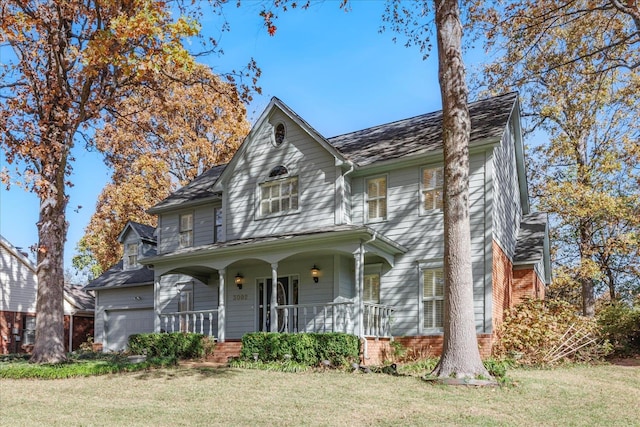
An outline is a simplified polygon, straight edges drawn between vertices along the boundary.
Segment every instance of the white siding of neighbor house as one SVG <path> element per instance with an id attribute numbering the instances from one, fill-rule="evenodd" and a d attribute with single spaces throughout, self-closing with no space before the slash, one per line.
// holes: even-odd
<path id="1" fill-rule="evenodd" d="M 95 291 L 96 298 L 95 303 L 94 334 L 94 342 L 104 344 L 106 337 L 105 330 L 109 326 L 105 324 L 108 320 L 108 311 L 114 311 L 152 309 L 154 304 L 153 295 L 153 285 L 135 286 L 134 287 L 105 289 Z M 149 315 L 152 316 L 154 311 L 150 310 Z"/>
<path id="2" fill-rule="evenodd" d="M 494 149 L 493 182 L 494 193 L 493 200 L 493 223 L 494 237 L 509 258 L 513 259 L 514 252 L 516 245 L 520 221 L 522 217 L 522 207 L 520 201 L 520 193 L 516 165 L 513 126 L 507 126 L 500 145 Z"/>
<path id="3" fill-rule="evenodd" d="M 407 253 L 396 257 L 396 263 L 393 269 L 383 271 L 381 279 L 381 304 L 395 306 L 393 330 L 395 335 L 413 335 L 422 333 L 422 326 L 418 324 L 421 317 L 419 312 L 422 308 L 418 262 L 425 261 L 442 260 L 444 247 L 443 232 L 443 216 L 441 212 L 436 213 L 420 214 L 421 166 L 416 166 L 387 171 L 387 221 L 366 224 L 408 249 Z M 490 286 L 490 278 L 485 271 L 485 154 L 481 153 L 472 156 L 470 160 L 470 214 L 472 263 L 474 283 L 474 310 L 478 332 L 485 332 L 487 327 L 485 320 L 486 304 L 485 292 L 486 286 Z M 364 186 L 367 178 L 379 176 L 379 172 L 370 176 L 354 178 L 352 208 L 354 223 L 362 223 L 364 219 L 365 190 Z M 442 164 L 440 163 L 425 163 L 423 167 L 434 167 Z"/>
<path id="4" fill-rule="evenodd" d="M 35 267 L 25 256 L 16 253 L 16 249 L 3 239 L 0 245 L 0 311 L 8 311 L 28 313 L 35 313 L 36 309 L 37 285 L 37 278 Z"/>
<path id="5" fill-rule="evenodd" d="M 258 132 L 250 147 L 244 151 L 237 161 L 225 189 L 227 206 L 226 219 L 227 240 L 231 240 L 281 234 L 294 231 L 335 225 L 335 191 L 336 171 L 334 157 L 330 154 L 296 124 L 277 109 L 268 121 L 274 126 L 279 122 L 284 122 L 286 127 L 286 141 L 278 147 L 272 145 L 272 127 L 267 124 Z M 299 212 L 265 218 L 259 216 L 259 184 L 266 180 L 271 170 L 280 165 L 285 166 L 289 171 L 289 177 L 298 176 Z"/>

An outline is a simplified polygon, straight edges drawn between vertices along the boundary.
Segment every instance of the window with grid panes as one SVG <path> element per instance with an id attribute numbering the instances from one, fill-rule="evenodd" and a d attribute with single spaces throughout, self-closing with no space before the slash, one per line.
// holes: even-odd
<path id="1" fill-rule="evenodd" d="M 179 239 L 180 247 L 189 247 L 193 245 L 193 213 L 180 215 L 179 222 Z"/>
<path id="2" fill-rule="evenodd" d="M 373 274 L 365 274 L 364 277 L 363 289 L 364 293 L 363 297 L 365 303 L 379 304 L 380 300 L 380 275 L 378 272 Z"/>
<path id="3" fill-rule="evenodd" d="M 374 221 L 385 220 L 387 215 L 387 181 L 386 177 L 378 177 L 378 178 L 367 179 L 367 216 L 369 221 Z"/>
<path id="4" fill-rule="evenodd" d="M 436 168 L 426 168 L 422 170 L 422 211 L 425 212 L 442 210 L 443 206 L 443 167 L 438 167 Z"/>
<path id="5" fill-rule="evenodd" d="M 137 262 L 138 246 L 136 243 L 130 243 L 126 245 L 127 269 L 132 269 L 136 267 L 137 266 Z"/>
<path id="6" fill-rule="evenodd" d="M 444 317 L 444 277 L 442 268 L 430 269 L 423 270 L 423 294 L 424 316 L 424 329 L 442 329 Z"/>
<path id="7" fill-rule="evenodd" d="M 298 209 L 298 177 L 290 178 L 267 182 L 260 185 L 260 212 L 261 216 L 265 216 L 280 213 L 285 213 L 290 211 L 294 211 Z"/>

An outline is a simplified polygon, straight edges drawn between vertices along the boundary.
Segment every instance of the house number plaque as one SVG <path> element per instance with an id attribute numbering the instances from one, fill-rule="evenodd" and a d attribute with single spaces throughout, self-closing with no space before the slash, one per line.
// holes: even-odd
<path id="1" fill-rule="evenodd" d="M 248 300 L 248 294 L 236 294 L 234 295 L 233 296 L 233 300 L 236 301 L 244 301 Z"/>

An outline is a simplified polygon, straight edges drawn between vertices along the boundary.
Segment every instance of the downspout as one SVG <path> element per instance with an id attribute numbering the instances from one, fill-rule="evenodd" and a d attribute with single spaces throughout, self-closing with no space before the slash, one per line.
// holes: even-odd
<path id="1" fill-rule="evenodd" d="M 347 218 L 345 210 L 346 180 L 346 176 L 351 173 L 355 170 L 355 166 L 353 162 L 347 159 L 346 162 L 351 168 L 345 172 L 342 177 L 341 211 L 342 217 L 340 222 L 341 224 L 346 223 L 351 224 L 351 217 L 349 214 L 349 221 L 346 221 Z"/>
<path id="2" fill-rule="evenodd" d="M 364 263 L 365 245 L 376 240 L 377 236 L 377 233 L 374 229 L 372 238 L 360 244 L 358 280 L 358 318 L 360 337 L 363 343 L 363 361 L 369 358 L 368 353 L 368 342 L 364 333 L 364 308 L 363 293 L 364 271 Z"/>

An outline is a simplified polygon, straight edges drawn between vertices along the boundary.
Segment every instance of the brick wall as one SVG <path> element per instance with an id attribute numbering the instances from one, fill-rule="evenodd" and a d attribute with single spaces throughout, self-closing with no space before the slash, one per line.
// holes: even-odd
<path id="1" fill-rule="evenodd" d="M 402 345 L 406 351 L 405 357 L 412 359 L 423 359 L 429 357 L 438 357 L 442 354 L 443 340 L 443 335 L 435 335 L 431 336 L 407 336 L 394 338 L 394 340 Z M 367 342 L 368 358 L 363 361 L 363 365 L 381 365 L 388 362 L 394 361 L 395 357 L 390 338 L 384 338 L 377 339 L 368 337 Z M 492 342 L 492 334 L 478 334 L 477 336 L 480 353 L 483 359 L 491 356 Z"/>
<path id="2" fill-rule="evenodd" d="M 35 313 L 10 312 L 5 311 L 0 313 L 0 354 L 23 353 L 30 353 L 33 346 L 23 346 L 24 320 L 25 316 L 35 316 Z M 92 317 L 80 317 L 74 317 L 73 343 L 72 344 L 73 350 L 77 349 L 79 345 L 87 340 L 87 337 L 92 337 L 94 320 Z M 69 315 L 64 315 L 64 338 L 65 350 L 68 351 L 69 331 Z M 13 328 L 17 328 L 18 335 L 20 339 L 16 341 L 16 334 L 13 334 Z"/>
<path id="3" fill-rule="evenodd" d="M 536 273 L 534 269 L 513 270 L 513 297 L 514 305 L 517 304 L 526 298 L 524 297 L 544 299 L 545 293 L 545 288 L 544 284 Z"/>
<path id="4" fill-rule="evenodd" d="M 94 318 L 90 317 L 74 316 L 73 321 L 73 328 L 72 349 L 69 350 L 68 346 L 69 342 L 69 336 L 70 316 L 66 315 L 64 317 L 64 335 L 65 351 L 72 351 L 77 349 L 83 343 L 87 341 L 88 337 L 93 337 L 94 333 Z"/>
<path id="5" fill-rule="evenodd" d="M 492 258 L 493 270 L 492 282 L 493 290 L 493 309 L 492 313 L 493 325 L 493 331 L 497 330 L 504 318 L 504 312 L 513 305 L 513 297 L 512 293 L 513 279 L 513 274 L 512 263 L 499 245 L 493 240 L 493 260 Z"/>
<path id="6" fill-rule="evenodd" d="M 9 311 L 2 311 L 0 314 L 0 354 L 21 353 L 29 352 L 30 348 L 23 348 L 24 318 L 27 316 L 34 316 L 34 313 L 13 312 Z M 14 328 L 17 328 L 17 334 L 14 334 Z M 19 340 L 15 338 L 19 336 Z"/>

